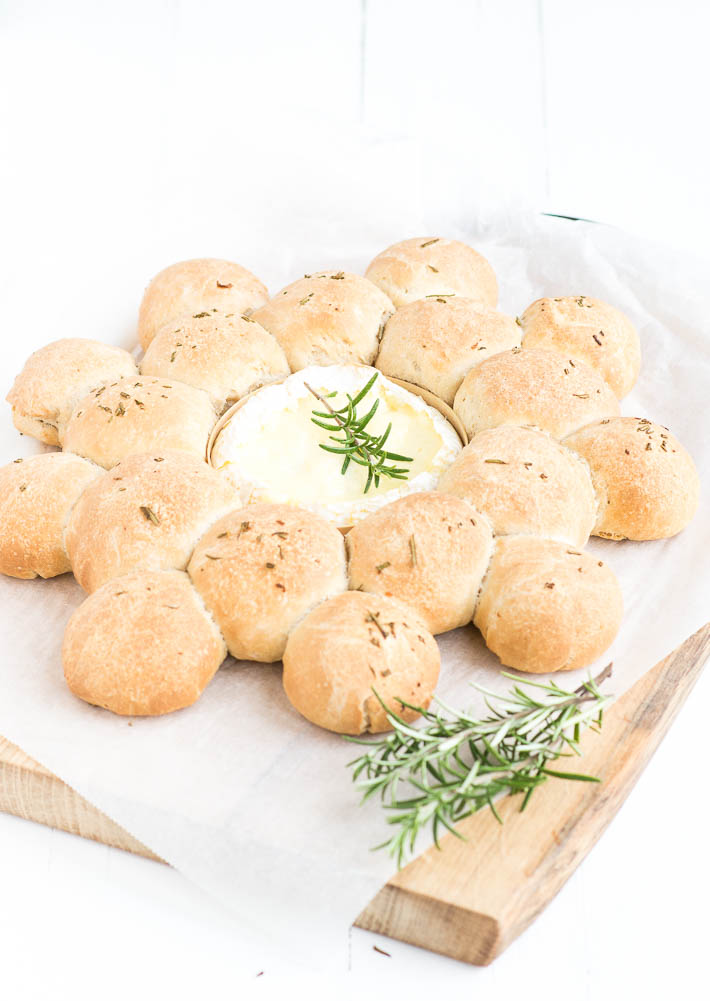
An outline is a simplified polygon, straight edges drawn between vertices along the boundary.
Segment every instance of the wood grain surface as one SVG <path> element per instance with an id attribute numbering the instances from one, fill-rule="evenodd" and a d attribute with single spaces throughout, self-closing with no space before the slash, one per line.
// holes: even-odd
<path id="1" fill-rule="evenodd" d="M 439 850 L 432 847 L 389 880 L 355 921 L 357 926 L 477 965 L 487 965 L 507 947 L 550 902 L 596 842 L 623 803 L 697 679 L 710 650 L 710 629 L 707 625 L 650 671 L 606 712 L 601 735 L 588 732 L 583 739 L 584 757 L 576 768 L 601 777 L 601 784 L 550 781 L 537 790 L 524 814 L 519 814 L 519 799 L 509 798 L 498 804 L 504 823 L 501 827 L 490 812 L 483 812 L 459 824 L 465 842 L 448 835 Z M 0 737 L 0 810 L 160 861 L 157 855 L 18 748 Z"/>

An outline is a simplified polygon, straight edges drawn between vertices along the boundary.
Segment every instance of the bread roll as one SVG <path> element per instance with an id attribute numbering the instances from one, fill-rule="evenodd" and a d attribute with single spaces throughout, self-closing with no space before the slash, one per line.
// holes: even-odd
<path id="1" fill-rule="evenodd" d="M 284 656 L 283 685 L 289 701 L 309 721 L 334 732 L 352 734 L 380 732 L 391 728 L 377 694 L 393 712 L 410 721 L 418 717 L 416 712 L 401 705 L 399 699 L 422 708 L 428 707 L 438 679 L 441 659 L 436 642 L 413 610 L 397 600 L 379 595 L 350 591 L 320 604 L 290 633 Z"/>
<path id="2" fill-rule="evenodd" d="M 206 442 L 217 415 L 206 393 L 176 381 L 143 376 L 138 378 L 122 379 L 94 390 L 79 403 L 67 424 L 64 437 L 64 448 L 90 459 L 105 468 L 110 468 L 128 455 L 150 452 L 160 454 L 169 448 L 184 451 L 204 460 L 206 456 Z"/>
<path id="3" fill-rule="evenodd" d="M 641 351 L 638 333 L 632 323 L 621 311 L 602 301 L 586 296 L 567 296 L 555 298 L 542 298 L 532 303 L 521 316 L 523 347 L 547 349 L 584 362 L 601 374 L 619 400 L 630 391 L 638 377 L 641 361 Z"/>
<path id="4" fill-rule="evenodd" d="M 618 417 L 588 425 L 564 440 L 565 445 L 579 453 L 589 464 L 598 497 L 598 515 L 593 534 L 612 539 L 650 540 L 671 537 L 686 527 L 696 512 L 699 496 L 699 478 L 692 458 L 676 438 L 664 427 L 646 420 L 630 417 Z"/>
<path id="5" fill-rule="evenodd" d="M 65 679 L 71 691 L 85 701 L 120 715 L 149 716 L 162 715 L 193 704 L 201 694 L 226 656 L 224 641 L 185 573 L 174 571 L 130 573 L 107 583 L 86 599 L 71 616 L 64 637 L 62 652 Z"/>
<path id="6" fill-rule="evenodd" d="M 596 520 L 597 501 L 588 466 L 571 451 L 543 432 L 528 428 L 502 426 L 483 431 L 476 435 L 442 476 L 438 485 L 438 490 L 460 497 L 485 514 L 490 521 L 495 535 L 528 534 L 585 546 Z"/>
<path id="7" fill-rule="evenodd" d="M 431 633 L 436 634 L 465 625 L 471 621 L 482 579 L 487 569 L 492 549 L 492 535 L 488 522 L 464 500 L 436 492 L 414 494 L 384 506 L 354 526 L 346 538 L 349 560 L 350 588 L 397 598 L 416 610 Z"/>
<path id="8" fill-rule="evenodd" d="M 460 295 L 476 300 L 486 306 L 496 307 L 498 295 L 497 281 L 490 263 L 480 254 L 462 242 L 440 238 L 425 237 L 404 240 L 389 247 L 374 258 L 365 272 L 367 278 L 381 288 L 397 307 L 427 297 Z"/>
<path id="9" fill-rule="evenodd" d="M 61 444 L 64 427 L 77 403 L 92 390 L 108 381 L 137 375 L 137 368 L 133 358 L 127 351 L 91 340 L 78 338 L 65 338 L 50 343 L 32 354 L 15 380 L 7 398 L 12 407 L 13 421 L 19 431 L 54 446 Z"/>
<path id="10" fill-rule="evenodd" d="M 224 634 L 229 651 L 235 658 L 273 663 L 282 657 L 289 631 L 314 605 L 348 588 L 343 537 L 336 527 L 308 511 L 288 505 L 257 504 L 233 512 L 215 524 L 199 542 L 188 566 L 190 576 Z"/>
<path id="11" fill-rule="evenodd" d="M 621 623 L 623 604 L 619 584 L 611 570 L 595 556 L 575 550 L 564 543 L 528 536 L 509 536 L 497 540 L 489 571 L 485 579 L 474 620 L 488 646 L 505 666 L 529 673 L 544 673 L 585 667 L 601 655 L 614 639 Z"/>
<path id="12" fill-rule="evenodd" d="M 274 337 L 250 317 L 213 311 L 205 316 L 183 318 L 165 325 L 153 339 L 140 366 L 142 374 L 175 379 L 207 392 L 218 412 L 259 386 L 289 374 L 290 370 L 284 352 Z"/>
<path id="13" fill-rule="evenodd" d="M 16 460 L 0 469 L 0 573 L 17 578 L 52 577 L 70 571 L 71 566 L 64 547 L 64 527 L 72 506 L 80 495 L 101 472 L 99 468 L 79 457 L 68 453 L 52 452 Z"/>
<path id="14" fill-rule="evenodd" d="M 289 285 L 264 306 L 254 313 L 253 318 L 274 335 L 282 347 L 292 370 L 296 371 L 313 364 L 350 363 L 372 364 L 377 353 L 384 323 L 394 310 L 392 303 L 375 285 L 358 275 L 342 272 L 326 271 L 307 276 Z"/>
<path id="15" fill-rule="evenodd" d="M 410 382 L 429 390 L 450 405 L 463 378 L 473 367 L 494 354 L 520 345 L 520 329 L 511 317 L 483 305 L 478 301 L 461 297 L 419 299 L 399 309 L 387 322 L 375 366 L 386 375 Z"/>
<path id="16" fill-rule="evenodd" d="M 145 350 L 158 331 L 167 324 L 182 317 L 196 318 L 198 314 L 218 311 L 239 315 L 257 308 L 267 301 L 268 295 L 265 285 L 249 271 L 236 263 L 219 259 L 201 258 L 176 263 L 159 272 L 151 281 L 146 289 L 139 309 L 138 334 L 140 343 Z"/>
<path id="17" fill-rule="evenodd" d="M 208 527 L 229 511 L 240 506 L 239 499 L 226 479 L 201 460 L 184 452 L 168 450 L 159 454 L 145 454 L 130 456 L 106 472 L 86 489 L 76 504 L 68 521 L 65 542 L 75 576 L 84 590 L 91 592 L 113 577 L 135 570 L 151 571 L 165 569 L 184 570 L 195 546 Z"/>
<path id="18" fill-rule="evenodd" d="M 560 438 L 588 423 L 605 416 L 616 416 L 619 412 L 619 402 L 600 375 L 584 363 L 565 358 L 553 352 L 534 349 L 515 349 L 497 354 L 470 371 L 455 395 L 454 408 L 470 437 L 485 429 L 502 425 L 535 426 L 550 432 L 555 437 Z"/>

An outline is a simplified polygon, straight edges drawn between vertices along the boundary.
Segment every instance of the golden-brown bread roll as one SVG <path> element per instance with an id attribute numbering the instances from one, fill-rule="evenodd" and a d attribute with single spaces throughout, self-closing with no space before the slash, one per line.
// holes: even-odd
<path id="1" fill-rule="evenodd" d="M 213 311 L 206 315 L 192 316 L 173 321 L 158 331 L 147 350 L 140 367 L 141 374 L 175 379 L 207 392 L 218 412 L 261 385 L 289 375 L 290 370 L 284 352 L 274 337 L 250 317 Z"/>
<path id="2" fill-rule="evenodd" d="M 205 460 L 207 439 L 216 419 L 216 413 L 207 393 L 176 381 L 145 376 L 122 379 L 97 388 L 79 402 L 66 427 L 63 444 L 64 449 L 88 458 L 105 468 L 110 468 L 125 457 L 133 454 L 178 449 Z"/>
<path id="3" fill-rule="evenodd" d="M 253 314 L 253 318 L 274 335 L 284 350 L 290 366 L 294 372 L 313 364 L 350 363 L 372 364 L 377 353 L 384 323 L 394 310 L 392 303 L 377 287 L 361 276 L 344 272 L 327 271 L 305 276 L 289 285 Z"/>
<path id="4" fill-rule="evenodd" d="M 464 297 L 419 299 L 402 307 L 387 321 L 375 366 L 386 375 L 410 382 L 429 390 L 450 405 L 465 375 L 477 364 L 497 353 L 520 345 L 520 328 L 511 317 Z"/>
<path id="5" fill-rule="evenodd" d="M 66 338 L 52 342 L 30 355 L 23 368 L 16 378 L 7 398 L 12 407 L 13 421 L 18 430 L 50 445 L 61 445 L 63 429 L 77 403 L 92 390 L 108 381 L 137 375 L 136 363 L 128 352 L 93 340 L 78 338 Z"/>
<path id="6" fill-rule="evenodd" d="M 630 417 L 618 417 L 590 424 L 565 439 L 564 444 L 584 457 L 590 466 L 594 485 L 598 495 L 598 517 L 592 534 L 612 539 L 650 540 L 671 537 L 686 527 L 696 512 L 699 498 L 699 478 L 692 458 L 676 438 L 664 427 L 646 420 Z"/>
<path id="7" fill-rule="evenodd" d="M 98 467 L 76 455 L 57 451 L 16 460 L 0 469 L 0 573 L 17 578 L 52 577 L 70 571 L 71 566 L 64 547 L 64 530 L 67 518 L 78 497 L 102 472 Z"/>
<path id="8" fill-rule="evenodd" d="M 267 301 L 268 295 L 266 287 L 256 276 L 238 264 L 221 259 L 201 258 L 176 263 L 159 272 L 147 286 L 140 306 L 138 324 L 138 336 L 143 349 L 147 348 L 158 331 L 166 324 L 181 317 L 192 317 L 218 310 L 224 313 L 242 314 L 257 308 Z"/>
<path id="9" fill-rule="evenodd" d="M 602 417 L 619 415 L 618 400 L 600 375 L 581 361 L 566 358 L 554 352 L 535 349 L 514 349 L 496 355 L 472 369 L 464 379 L 456 394 L 453 407 L 471 438 L 481 430 L 502 425 L 535 426 L 547 431 L 557 438 L 561 438 L 582 426 Z"/>
<path id="10" fill-rule="evenodd" d="M 418 717 L 416 712 L 401 705 L 399 699 L 421 708 L 428 706 L 437 683 L 440 667 L 440 656 L 436 642 L 415 611 L 396 599 L 355 591 L 349 591 L 320 604 L 290 633 L 284 656 L 283 685 L 289 701 L 309 721 L 334 732 L 352 734 L 381 732 L 391 727 L 375 692 L 393 712 L 410 721 Z"/>
<path id="11" fill-rule="evenodd" d="M 523 347 L 528 348 L 540 348 L 555 351 L 565 356 L 581 360 L 600 373 L 619 400 L 630 391 L 638 378 L 641 362 L 641 352 L 639 335 L 631 321 L 618 309 L 602 301 L 586 296 L 568 296 L 553 298 L 541 298 L 532 303 L 520 317 L 523 333 Z"/>
<path id="12" fill-rule="evenodd" d="M 545 432 L 527 428 L 503 426 L 479 432 L 463 450 L 441 477 L 437 489 L 462 498 L 487 515 L 495 535 L 527 534 L 569 542 L 576 546 L 585 546 L 596 520 L 597 500 L 587 464 Z"/>
<path id="13" fill-rule="evenodd" d="M 273 663 L 282 657 L 288 634 L 295 624 L 315 605 L 347 588 L 346 564 L 343 537 L 335 526 L 306 510 L 287 505 L 255 504 L 233 512 L 213 525 L 197 546 L 187 568 L 193 582 L 221 629 L 230 652 L 235 658 Z"/>
<path id="14" fill-rule="evenodd" d="M 436 491 L 410 495 L 383 507 L 356 524 L 346 536 L 351 589 L 398 598 L 417 611 L 431 633 L 436 634 L 465 625 L 471 621 L 482 579 L 488 566 L 493 544 L 491 529 L 486 519 L 463 500 Z"/>
<path id="15" fill-rule="evenodd" d="M 88 597 L 71 616 L 64 637 L 62 652 L 65 679 L 71 691 L 84 701 L 122 715 L 147 716 L 162 715 L 193 704 L 201 694 L 226 656 L 226 648 L 222 637 L 185 573 L 176 571 L 163 571 L 151 573 L 136 572 L 108 582 Z"/>
<path id="16" fill-rule="evenodd" d="M 184 452 L 167 450 L 159 454 L 142 454 L 128 457 L 106 472 L 86 489 L 73 508 L 67 525 L 65 543 L 74 574 L 82 587 L 90 593 L 113 577 L 135 570 L 151 571 L 165 569 L 184 570 L 197 542 L 212 524 L 231 510 L 240 506 L 238 497 L 227 480 L 201 460 Z"/>
<path id="17" fill-rule="evenodd" d="M 474 617 L 474 623 L 481 631 L 487 645 L 500 659 L 505 666 L 529 673 L 543 673 L 580 668 L 592 663 L 611 644 L 619 629 L 623 611 L 622 595 L 617 579 L 608 566 L 591 554 L 579 552 L 566 544 L 531 536 L 509 536 L 498 539 Z"/>
<path id="18" fill-rule="evenodd" d="M 477 300 L 486 306 L 496 307 L 498 292 L 496 276 L 489 262 L 471 247 L 459 241 L 440 238 L 424 237 L 404 240 L 391 246 L 376 256 L 366 270 L 365 276 L 383 290 L 397 307 L 427 297 L 458 295 Z"/>

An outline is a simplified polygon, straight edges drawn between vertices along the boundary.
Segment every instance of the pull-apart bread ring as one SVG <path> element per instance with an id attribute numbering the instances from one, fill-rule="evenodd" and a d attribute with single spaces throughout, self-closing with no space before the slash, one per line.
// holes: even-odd
<path id="1" fill-rule="evenodd" d="M 539 348 L 555 351 L 565 356 L 581 360 L 599 372 L 619 399 L 623 398 L 633 387 L 638 377 L 641 363 L 641 352 L 639 335 L 631 321 L 618 309 L 597 299 L 585 296 L 567 296 L 554 298 L 541 298 L 532 303 L 520 317 L 524 348 Z"/>
<path id="2" fill-rule="evenodd" d="M 480 630 L 488 648 L 496 654 L 504 665 L 530 673 L 545 673 L 584 667 L 601 655 L 614 639 L 621 623 L 623 604 L 618 581 L 610 569 L 593 555 L 575 550 L 566 544 L 530 536 L 510 536 L 498 539 L 473 622 Z"/>
<path id="3" fill-rule="evenodd" d="M 599 511 L 593 534 L 615 540 L 628 539 L 640 541 L 672 537 L 686 527 L 696 513 L 699 497 L 699 478 L 692 458 L 678 440 L 664 427 L 647 420 L 630 417 L 618 417 L 588 425 L 565 439 L 564 444 L 578 453 L 588 462 L 599 498 Z"/>
<path id="4" fill-rule="evenodd" d="M 76 404 L 92 390 L 109 381 L 137 375 L 138 370 L 134 359 L 127 351 L 92 340 L 77 338 L 68 338 L 55 341 L 41 348 L 29 356 L 6 399 L 11 405 L 15 427 L 22 433 L 54 446 L 62 444 L 64 428 Z"/>
<path id="5" fill-rule="evenodd" d="M 205 459 L 207 439 L 217 416 L 207 393 L 179 382 L 146 376 L 117 381 L 94 390 L 79 403 L 66 427 L 64 448 L 87 458 L 108 469 L 131 454 L 177 449 Z"/>
<path id="6" fill-rule="evenodd" d="M 560 438 L 597 419 L 620 414 L 618 400 L 602 377 L 583 362 L 548 351 L 522 348 L 499 353 L 472 369 L 464 379 L 455 397 L 454 408 L 470 437 L 485 429 L 502 425 L 535 426 Z"/>
<path id="7" fill-rule="evenodd" d="M 411 495 L 386 505 L 354 525 L 346 537 L 349 560 L 350 587 L 355 590 L 381 594 L 401 600 L 418 613 L 432 635 L 465 625 L 471 621 L 481 584 L 491 556 L 493 540 L 488 521 L 463 500 L 436 491 Z"/>
<path id="8" fill-rule="evenodd" d="M 230 653 L 234 658 L 274 663 L 282 657 L 289 632 L 298 621 L 320 602 L 347 589 L 346 563 L 343 536 L 335 526 L 309 511 L 289 505 L 255 504 L 233 512 L 213 525 L 197 546 L 187 568 L 193 582 L 222 631 Z"/>
<path id="9" fill-rule="evenodd" d="M 459 241 L 441 238 L 424 237 L 404 240 L 391 246 L 375 257 L 366 270 L 365 276 L 385 292 L 398 308 L 418 299 L 438 296 L 442 297 L 458 295 L 477 300 L 485 306 L 495 307 L 498 299 L 497 280 L 493 269 L 486 258 L 469 246 Z"/>
<path id="10" fill-rule="evenodd" d="M 363 277 L 352 273 L 326 271 L 306 276 L 289 285 L 253 314 L 253 318 L 275 336 L 285 353 L 293 372 L 314 364 L 353 363 L 371 365 L 376 357 L 385 322 L 394 310 L 393 304 L 379 288 Z"/>
<path id="11" fill-rule="evenodd" d="M 113 577 L 135 570 L 151 571 L 165 569 L 184 570 L 197 542 L 210 526 L 229 511 L 240 506 L 238 497 L 227 480 L 200 459 L 181 451 L 166 451 L 160 454 L 133 455 L 123 460 L 89 486 L 78 500 L 70 516 L 66 532 L 66 546 L 75 576 L 84 590 L 91 592 Z"/>
<path id="12" fill-rule="evenodd" d="M 213 311 L 206 315 L 192 316 L 171 322 L 159 330 L 148 348 L 140 366 L 143 375 L 174 379 L 207 392 L 218 412 L 260 386 L 288 375 L 290 370 L 285 354 L 275 338 L 250 317 Z"/>
<path id="13" fill-rule="evenodd" d="M 471 299 L 456 296 L 421 299 L 400 308 L 387 322 L 375 366 L 386 375 L 413 383 L 432 392 L 449 405 L 453 403 L 456 392 L 463 379 L 471 369 L 496 353 L 520 346 L 520 329 L 513 318 Z"/>
<path id="14" fill-rule="evenodd" d="M 27 579 L 37 577 L 48 578 L 71 571 L 71 564 L 64 547 L 64 530 L 70 510 L 82 493 L 103 472 L 98 467 L 76 455 L 58 452 L 50 452 L 16 460 L 0 469 L 0 574 Z"/>
<path id="15" fill-rule="evenodd" d="M 290 633 L 284 656 L 283 685 L 289 701 L 309 721 L 332 731 L 354 735 L 381 732 L 391 727 L 379 698 L 390 709 L 409 722 L 418 716 L 416 711 L 401 704 L 400 700 L 424 708 L 430 703 L 439 676 L 440 656 L 437 644 L 415 611 L 398 600 L 380 595 L 349 591 L 320 604 Z"/>
<path id="16" fill-rule="evenodd" d="M 187 316 L 195 318 L 202 314 L 218 311 L 238 315 L 252 311 L 268 300 L 268 293 L 263 283 L 248 270 L 233 262 L 211 258 L 201 258 L 176 263 L 159 272 L 151 281 L 146 289 L 139 309 L 138 334 L 141 345 L 146 350 L 158 331 L 167 324 Z"/>
<path id="17" fill-rule="evenodd" d="M 478 432 L 443 474 L 436 489 L 464 499 L 488 517 L 495 535 L 528 534 L 567 542 L 576 546 L 585 545 L 597 519 L 597 501 L 589 468 L 577 455 L 544 432 L 529 428 L 503 426 Z"/>
<path id="18" fill-rule="evenodd" d="M 65 678 L 71 691 L 84 701 L 122 715 L 162 715 L 193 704 L 200 696 L 226 656 L 224 641 L 185 573 L 172 570 L 153 573 L 137 572 L 109 581 L 87 598 L 70 617 L 61 651 Z"/>

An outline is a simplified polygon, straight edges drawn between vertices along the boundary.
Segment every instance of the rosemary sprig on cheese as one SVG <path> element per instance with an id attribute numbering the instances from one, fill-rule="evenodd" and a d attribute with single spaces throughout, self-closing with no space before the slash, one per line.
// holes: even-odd
<path id="1" fill-rule="evenodd" d="M 363 493 L 367 493 L 373 483 L 376 489 L 382 476 L 393 479 L 406 480 L 410 471 L 397 463 L 413 462 L 413 458 L 385 450 L 385 446 L 392 429 L 391 421 L 381 435 L 374 435 L 366 430 L 378 409 L 380 402 L 378 398 L 363 417 L 358 415 L 357 408 L 373 386 L 380 373 L 375 373 L 367 383 L 354 397 L 347 393 L 347 403 L 337 410 L 331 407 L 326 398 L 314 390 L 308 383 L 304 383 L 309 392 L 326 407 L 326 411 L 313 410 L 311 419 L 314 424 L 330 432 L 329 439 L 334 445 L 320 443 L 320 449 L 342 456 L 341 475 L 345 474 L 351 462 L 367 468 L 367 477 Z"/>
<path id="2" fill-rule="evenodd" d="M 349 763 L 356 787 L 363 791 L 363 801 L 378 794 L 395 833 L 376 848 L 386 848 L 400 866 L 413 851 L 418 833 L 430 824 L 437 847 L 442 828 L 461 838 L 454 824 L 487 806 L 502 823 L 493 800 L 503 794 L 522 794 L 521 811 L 525 809 L 535 789 L 550 777 L 596 782 L 597 777 L 549 768 L 561 757 L 580 754 L 579 739 L 583 727 L 601 727 L 603 710 L 611 697 L 601 693 L 598 686 L 611 675 L 611 663 L 600 674 L 568 692 L 554 682 L 540 683 L 503 672 L 504 676 L 518 682 L 507 695 L 499 695 L 474 684 L 485 696 L 490 715 L 479 719 L 438 702 L 444 713 L 425 710 L 400 701 L 420 713 L 425 725 L 414 727 L 383 705 L 394 732 L 375 740 L 347 737 L 369 748 L 364 754 Z M 533 688 L 546 694 L 537 697 Z"/>

